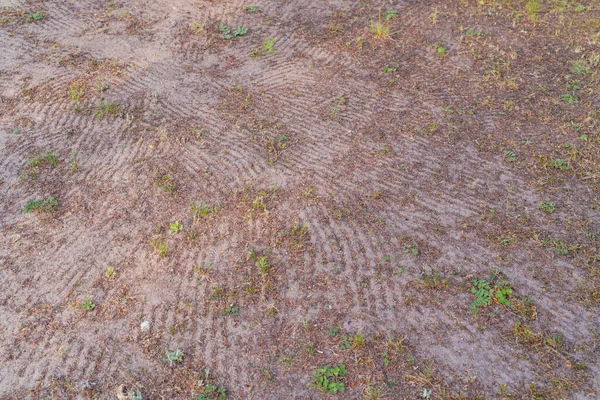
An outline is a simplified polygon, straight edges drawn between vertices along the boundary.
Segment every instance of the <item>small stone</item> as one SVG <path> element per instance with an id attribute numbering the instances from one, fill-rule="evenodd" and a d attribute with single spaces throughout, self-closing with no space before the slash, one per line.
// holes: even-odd
<path id="1" fill-rule="evenodd" d="M 150 321 L 143 321 L 140 325 L 140 329 L 144 332 L 148 332 L 150 329 L 151 324 Z"/>

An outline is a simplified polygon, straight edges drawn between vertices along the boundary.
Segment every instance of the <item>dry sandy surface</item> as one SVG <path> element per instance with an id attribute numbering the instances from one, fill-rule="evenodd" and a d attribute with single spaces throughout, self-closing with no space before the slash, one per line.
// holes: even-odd
<path id="1" fill-rule="evenodd" d="M 0 1 L 0 399 L 116 398 L 119 385 L 126 386 L 119 399 L 363 399 L 595 399 L 600 397 L 600 43 L 600 6 L 593 0 L 428 0 L 424 1 L 256 0 L 256 5 L 236 0 Z M 318 381 L 315 375 L 325 365 L 341 374 Z M 370 27 L 379 24 L 384 32 L 378 36 Z"/>

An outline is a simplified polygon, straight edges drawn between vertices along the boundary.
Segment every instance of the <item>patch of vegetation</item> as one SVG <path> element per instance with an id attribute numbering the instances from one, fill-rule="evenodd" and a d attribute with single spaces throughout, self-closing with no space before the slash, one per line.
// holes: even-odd
<path id="1" fill-rule="evenodd" d="M 267 257 L 261 257 L 256 263 L 255 265 L 261 269 L 262 274 L 266 275 L 269 273 L 270 265 L 269 261 Z"/>
<path id="2" fill-rule="evenodd" d="M 38 9 L 38 11 L 31 13 L 26 16 L 26 22 L 29 23 L 41 21 L 44 17 L 44 15 L 41 10 L 40 12 Z"/>
<path id="3" fill-rule="evenodd" d="M 208 383 L 205 385 L 201 386 L 202 393 L 197 397 L 197 400 L 227 400 L 227 392 L 226 387 L 214 384 L 215 383 Z"/>
<path id="4" fill-rule="evenodd" d="M 175 222 L 170 223 L 169 232 L 171 234 L 176 234 L 182 231 L 183 230 L 183 226 L 179 221 L 175 221 Z"/>
<path id="5" fill-rule="evenodd" d="M 413 255 L 413 256 L 417 256 L 419 255 L 419 251 L 417 245 L 415 244 L 404 243 L 404 253 L 409 253 Z"/>
<path id="6" fill-rule="evenodd" d="M 206 203 L 202 202 L 198 205 L 194 203 L 191 205 L 191 209 L 195 223 L 198 223 L 201 219 L 206 217 L 213 212 L 217 211 L 219 209 L 216 207 L 209 207 Z"/>
<path id="7" fill-rule="evenodd" d="M 70 96 L 73 101 L 78 101 L 83 97 L 85 93 L 85 89 L 83 84 L 76 82 L 75 82 L 70 85 L 69 84 L 68 91 Z"/>
<path id="8" fill-rule="evenodd" d="M 89 299 L 82 303 L 81 307 L 86 311 L 90 311 L 94 309 L 95 309 L 96 306 L 91 299 Z"/>
<path id="9" fill-rule="evenodd" d="M 505 161 L 511 163 L 512 163 L 517 161 L 516 154 L 511 150 L 504 150 L 505 157 Z"/>
<path id="10" fill-rule="evenodd" d="M 343 363 L 336 366 L 331 366 L 327 365 L 320 368 L 313 372 L 313 379 L 312 383 L 314 387 L 323 392 L 332 394 L 336 394 L 345 392 L 345 384 L 342 379 L 348 373 Z"/>
<path id="11" fill-rule="evenodd" d="M 238 27 L 232 32 L 231 33 L 231 28 L 227 25 L 223 23 L 220 23 L 219 28 L 219 30 L 221 33 L 222 38 L 226 40 L 236 40 L 237 37 L 246 35 L 248 28 L 242 27 Z"/>
<path id="12" fill-rule="evenodd" d="M 29 200 L 25 205 L 22 210 L 23 213 L 42 212 L 53 212 L 59 203 L 54 197 L 49 197 L 43 200 Z"/>
<path id="13" fill-rule="evenodd" d="M 95 118 L 99 119 L 103 119 L 109 116 L 122 116 L 123 112 L 121 107 L 119 103 L 105 101 L 104 99 L 101 99 L 95 109 L 94 114 Z"/>
<path id="14" fill-rule="evenodd" d="M 152 243 L 155 252 L 161 257 L 167 257 L 169 253 L 169 247 L 168 242 L 160 240 L 161 239 L 154 239 Z"/>
<path id="15" fill-rule="evenodd" d="M 398 15 L 397 11 L 392 9 L 389 9 L 385 11 L 385 16 L 386 20 L 390 20 L 394 18 L 398 17 Z"/>
<path id="16" fill-rule="evenodd" d="M 380 8 L 379 13 L 377 20 L 371 20 L 370 28 L 373 35 L 378 38 L 385 39 L 390 39 L 390 26 L 388 22 L 383 20 L 381 14 L 381 10 Z M 386 16 L 387 20 L 391 19 Z"/>
<path id="17" fill-rule="evenodd" d="M 551 246 L 554 250 L 554 254 L 564 255 L 568 255 L 573 252 L 583 247 L 584 246 L 576 244 L 571 246 L 567 245 L 564 241 L 556 239 L 546 240 L 542 241 L 542 246 L 545 247 Z"/>
<path id="18" fill-rule="evenodd" d="M 155 183 L 157 188 L 172 195 L 176 193 L 177 189 L 177 184 L 172 176 L 165 173 L 160 172 L 157 170 L 154 171 Z"/>
<path id="19" fill-rule="evenodd" d="M 55 154 L 50 152 L 41 153 L 29 161 L 29 168 L 37 168 L 43 165 L 43 164 L 47 164 L 48 166 L 53 167 L 57 165 L 59 161 L 59 157 Z"/>
<path id="20" fill-rule="evenodd" d="M 239 316 L 239 306 L 235 305 L 230 305 L 221 311 L 221 315 L 224 316 L 232 316 L 236 317 Z"/>
<path id="21" fill-rule="evenodd" d="M 553 168 L 558 169 L 562 171 L 567 171 L 572 169 L 572 167 L 568 161 L 563 159 L 555 159 L 551 164 Z"/>
<path id="22" fill-rule="evenodd" d="M 243 6 L 243 10 L 247 12 L 248 13 L 259 13 L 260 11 L 259 7 L 255 5 L 245 5 L 247 6 Z"/>
<path id="23" fill-rule="evenodd" d="M 183 351 L 178 348 L 175 349 L 177 350 L 171 351 L 169 349 L 165 349 L 166 358 L 164 359 L 170 364 L 168 365 L 173 366 L 177 363 L 181 363 L 183 361 L 184 353 Z"/>
<path id="24" fill-rule="evenodd" d="M 538 206 L 538 209 L 542 211 L 550 214 L 554 212 L 556 206 L 554 202 L 546 201 L 545 201 Z"/>
<path id="25" fill-rule="evenodd" d="M 277 39 L 274 37 L 267 37 L 264 42 L 260 48 L 254 50 L 251 55 L 252 58 L 255 59 L 259 57 L 264 55 L 273 53 L 275 52 L 274 48 L 274 44 L 275 44 Z"/>
<path id="26" fill-rule="evenodd" d="M 71 171 L 74 172 L 78 171 L 79 169 L 79 167 L 77 157 L 77 152 L 73 151 L 72 153 L 71 166 Z"/>
<path id="27" fill-rule="evenodd" d="M 540 0 L 528 0 L 525 6 L 526 10 L 526 12 L 533 21 L 537 21 L 539 17 L 540 4 Z"/>
<path id="28" fill-rule="evenodd" d="M 490 305 L 494 302 L 502 305 L 510 306 L 510 298 L 512 294 L 512 290 L 510 286 L 506 281 L 502 280 L 499 281 L 500 271 L 494 270 L 489 280 L 481 279 L 475 279 L 472 281 L 473 285 L 471 291 L 476 297 L 472 305 L 474 315 L 477 315 L 480 308 L 486 307 Z"/>

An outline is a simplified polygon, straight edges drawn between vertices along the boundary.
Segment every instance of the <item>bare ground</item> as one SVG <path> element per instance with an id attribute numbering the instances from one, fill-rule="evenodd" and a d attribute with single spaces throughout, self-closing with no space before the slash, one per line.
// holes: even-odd
<path id="1" fill-rule="evenodd" d="M 218 398 L 218 387 L 231 399 L 315 399 L 332 397 L 382 399 L 452 398 L 591 399 L 600 397 L 600 189 L 600 7 L 596 1 L 449 0 L 427 1 L 256 0 L 256 9 L 241 1 L 36 1 L 0 0 L 0 398 L 115 398 L 119 384 L 152 399 Z M 329 380 L 344 383 L 343 394 L 322 393 L 312 375 L 319 367 L 344 364 L 348 374 Z M 168 364 L 165 351 L 182 350 L 183 360 Z M 228 40 L 222 24 L 248 32 Z M 488 300 L 474 309 L 479 281 Z M 380 22 L 390 35 L 375 36 L 370 25 Z"/>

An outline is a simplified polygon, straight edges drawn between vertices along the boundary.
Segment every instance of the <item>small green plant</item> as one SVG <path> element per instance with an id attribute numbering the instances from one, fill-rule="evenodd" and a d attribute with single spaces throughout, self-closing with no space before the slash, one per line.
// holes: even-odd
<path id="1" fill-rule="evenodd" d="M 383 68 L 383 72 L 388 73 L 392 73 L 397 71 L 398 67 L 399 66 L 384 66 Z"/>
<path id="2" fill-rule="evenodd" d="M 183 226 L 179 221 L 175 221 L 175 222 L 170 223 L 169 233 L 172 234 L 176 234 L 182 231 L 183 230 Z"/>
<path id="3" fill-rule="evenodd" d="M 73 101 L 78 101 L 82 98 L 85 93 L 84 87 L 82 84 L 75 82 L 76 83 L 72 83 L 68 88 L 68 91 L 70 96 Z"/>
<path id="4" fill-rule="evenodd" d="M 352 346 L 352 342 L 350 340 L 347 335 L 342 335 L 341 338 L 340 347 L 342 350 L 346 350 L 350 348 Z"/>
<path id="5" fill-rule="evenodd" d="M 508 306 L 510 306 L 510 298 L 512 294 L 512 290 L 506 282 L 496 282 L 500 274 L 496 269 L 488 280 L 482 279 L 477 279 L 473 280 L 473 287 L 471 291 L 476 297 L 472 305 L 474 315 L 477 315 L 480 308 L 489 306 L 494 302 Z"/>
<path id="6" fill-rule="evenodd" d="M 389 9 L 385 11 L 385 16 L 386 20 L 390 20 L 394 18 L 398 17 L 398 12 L 392 9 Z"/>
<path id="7" fill-rule="evenodd" d="M 338 98 L 338 101 L 336 105 L 329 115 L 329 118 L 332 120 L 336 119 L 340 110 L 340 107 L 344 105 L 345 105 L 346 101 L 344 96 L 343 95 Z"/>
<path id="8" fill-rule="evenodd" d="M 329 329 L 329 335 L 330 337 L 334 337 L 338 335 L 341 329 L 339 326 L 336 326 Z"/>
<path id="9" fill-rule="evenodd" d="M 383 20 L 381 14 L 381 10 L 380 8 L 377 20 L 371 20 L 371 31 L 377 38 L 386 39 L 390 39 L 390 26 L 388 22 Z M 391 19 L 386 16 L 386 19 Z"/>
<path id="10" fill-rule="evenodd" d="M 53 212 L 59 203 L 54 197 L 48 197 L 43 200 L 29 200 L 22 209 L 23 213 L 42 212 Z"/>
<path id="11" fill-rule="evenodd" d="M 567 171 L 572 169 L 572 167 L 568 161 L 563 159 L 555 159 L 552 164 L 553 168 L 558 169 L 562 171 Z"/>
<path id="12" fill-rule="evenodd" d="M 345 384 L 341 379 L 348 374 L 344 364 L 340 364 L 336 366 L 324 366 L 313 372 L 313 378 L 312 385 L 322 392 L 333 394 L 342 393 L 345 391 Z"/>
<path id="13" fill-rule="evenodd" d="M 438 55 L 442 56 L 446 54 L 446 48 L 442 42 L 440 42 L 437 46 L 436 44 L 437 50 Z"/>
<path id="14" fill-rule="evenodd" d="M 554 248 L 554 252 L 557 254 L 563 255 L 567 255 L 571 252 L 569 248 L 565 242 L 561 240 L 554 240 L 553 239 L 552 244 Z"/>
<path id="15" fill-rule="evenodd" d="M 261 272 L 265 275 L 267 275 L 269 272 L 270 265 L 267 257 L 262 257 L 256 262 L 256 266 L 260 268 Z"/>
<path id="16" fill-rule="evenodd" d="M 192 204 L 191 209 L 195 222 L 197 222 L 202 218 L 206 217 L 211 213 L 215 211 L 216 211 L 216 207 L 209 207 L 206 203 L 202 202 L 201 201 L 200 205 Z"/>
<path id="17" fill-rule="evenodd" d="M 141 391 L 137 390 L 133 391 L 134 390 L 127 392 L 127 400 L 143 400 L 143 397 Z"/>
<path id="18" fill-rule="evenodd" d="M 580 100 L 576 97 L 571 94 L 564 94 L 560 96 L 560 100 L 561 99 L 569 103 L 570 104 L 575 104 L 579 103 Z"/>
<path id="19" fill-rule="evenodd" d="M 227 25 L 223 23 L 220 23 L 219 27 L 219 31 L 220 31 L 223 39 L 228 40 L 235 40 L 239 36 L 243 36 L 247 33 L 248 29 L 248 28 L 243 27 L 239 27 L 234 30 L 232 34 L 231 32 L 231 28 Z"/>
<path id="20" fill-rule="evenodd" d="M 59 157 L 55 154 L 50 152 L 41 153 L 29 161 L 29 168 L 37 168 L 43 165 L 43 164 L 47 164 L 48 166 L 53 167 L 57 165 L 59 161 Z"/>
<path id="21" fill-rule="evenodd" d="M 227 391 L 225 387 L 220 385 L 217 385 L 213 383 L 209 383 L 202 386 L 203 393 L 200 394 L 197 398 L 197 400 L 227 400 Z"/>
<path id="22" fill-rule="evenodd" d="M 274 44 L 275 44 L 277 39 L 274 37 L 267 37 L 261 47 L 253 51 L 251 56 L 254 60 L 255 59 L 261 56 L 275 52 L 274 48 Z"/>
<path id="23" fill-rule="evenodd" d="M 178 348 L 175 349 L 177 350 L 171 351 L 169 349 L 165 349 L 166 358 L 164 359 L 170 364 L 168 365 L 173 366 L 177 363 L 183 362 L 184 352 Z"/>
<path id="24" fill-rule="evenodd" d="M 352 339 L 352 345 L 355 347 L 360 347 L 364 345 L 365 343 L 365 338 L 363 334 L 361 333 L 357 333 L 359 334 L 354 335 Z"/>
<path id="25" fill-rule="evenodd" d="M 157 188 L 172 195 L 174 195 L 177 191 L 177 184 L 172 176 L 162 173 L 157 170 L 154 171 L 155 180 L 155 184 Z"/>
<path id="26" fill-rule="evenodd" d="M 103 119 L 108 116 L 121 116 L 123 112 L 120 104 L 112 102 L 108 102 L 103 99 L 101 99 L 95 109 L 94 114 L 95 118 L 99 119 Z"/>
<path id="27" fill-rule="evenodd" d="M 573 74 L 578 75 L 584 75 L 592 73 L 589 67 L 585 61 L 581 60 L 576 60 L 571 63 L 571 66 L 570 70 Z"/>
<path id="28" fill-rule="evenodd" d="M 517 161 L 516 154 L 511 150 L 504 150 L 505 157 L 505 161 L 511 163 L 512 163 Z"/>
<path id="29" fill-rule="evenodd" d="M 169 253 L 169 247 L 168 242 L 164 241 L 164 242 L 159 239 L 155 239 L 152 243 L 154 250 L 159 256 L 163 257 L 167 257 Z"/>
<path id="30" fill-rule="evenodd" d="M 550 214 L 554 212 L 556 206 L 554 202 L 546 201 L 545 201 L 539 205 L 538 209 L 542 211 Z"/>
<path id="31" fill-rule="evenodd" d="M 260 11 L 259 7 L 255 5 L 245 5 L 247 6 L 243 6 L 243 10 L 247 12 L 248 13 L 259 13 Z"/>
<path id="32" fill-rule="evenodd" d="M 224 316 L 232 316 L 236 317 L 239 316 L 239 306 L 235 305 L 230 305 L 221 311 L 221 315 Z"/>
<path id="33" fill-rule="evenodd" d="M 79 169 L 77 157 L 77 152 L 73 151 L 72 153 L 71 166 L 71 171 L 74 172 L 78 171 Z"/>
<path id="34" fill-rule="evenodd" d="M 411 244 L 405 243 L 404 246 L 404 252 L 412 254 L 413 256 L 417 256 L 419 255 L 419 251 L 417 245 L 415 244 Z"/>
<path id="35" fill-rule="evenodd" d="M 109 278 L 113 276 L 116 272 L 114 267 L 108 267 L 105 273 L 106 277 Z"/>
<path id="36" fill-rule="evenodd" d="M 31 13 L 26 16 L 26 22 L 29 23 L 33 22 L 37 22 L 43 19 L 44 16 L 41 11 L 38 10 L 37 12 Z"/>
<path id="37" fill-rule="evenodd" d="M 95 309 L 96 306 L 91 299 L 89 299 L 82 303 L 82 308 L 86 311 L 90 311 L 94 309 Z"/>
<path id="38" fill-rule="evenodd" d="M 537 21 L 539 17 L 540 4 L 540 0 L 528 0 L 525 7 L 526 7 L 526 11 L 529 16 L 533 21 Z"/>

